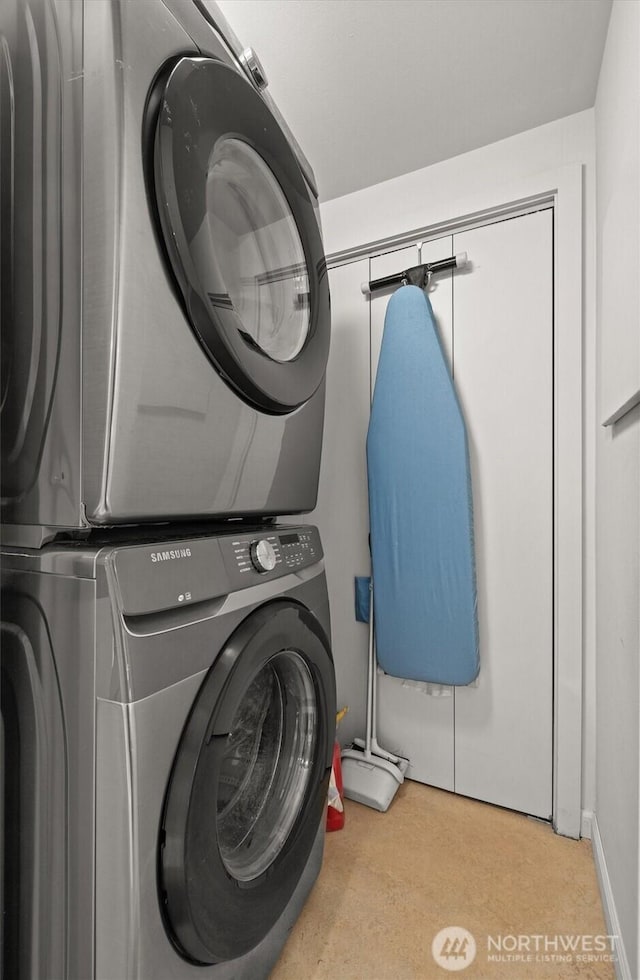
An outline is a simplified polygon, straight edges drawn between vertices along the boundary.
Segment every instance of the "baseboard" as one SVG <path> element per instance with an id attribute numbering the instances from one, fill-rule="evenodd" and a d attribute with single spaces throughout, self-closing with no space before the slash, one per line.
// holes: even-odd
<path id="1" fill-rule="evenodd" d="M 591 836 L 593 853 L 606 922 L 609 935 L 616 937 L 614 941 L 615 967 L 617 980 L 633 980 L 630 967 L 621 933 L 614 897 L 603 848 L 596 815 L 592 813 L 591 824 Z"/>
<path id="2" fill-rule="evenodd" d="M 581 810 L 580 836 L 581 838 L 592 839 L 592 825 L 594 818 L 594 813 L 590 810 Z"/>

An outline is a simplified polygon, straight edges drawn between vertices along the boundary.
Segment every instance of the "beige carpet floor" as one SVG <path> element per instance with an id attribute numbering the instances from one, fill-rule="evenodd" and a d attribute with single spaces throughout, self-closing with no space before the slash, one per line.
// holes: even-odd
<path id="1" fill-rule="evenodd" d="M 386 815 L 347 800 L 345 828 L 327 836 L 323 870 L 270 980 L 425 980 L 455 976 L 493 980 L 546 980 L 550 978 L 609 980 L 615 976 L 610 950 L 598 951 L 607 932 L 601 906 L 590 842 L 569 840 L 555 835 L 549 826 L 521 815 L 411 782 L 403 784 Z M 476 951 L 473 960 L 471 940 L 464 946 L 462 933 L 439 938 L 436 950 L 455 972 L 435 963 L 431 945 L 442 928 L 461 926 L 475 939 Z"/>

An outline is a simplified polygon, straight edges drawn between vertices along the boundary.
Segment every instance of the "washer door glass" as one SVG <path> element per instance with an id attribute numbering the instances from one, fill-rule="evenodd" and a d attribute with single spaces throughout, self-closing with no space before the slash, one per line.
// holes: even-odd
<path id="1" fill-rule="evenodd" d="M 232 635 L 224 649 L 217 654 L 195 700 L 179 744 L 168 785 L 161 822 L 158 869 L 161 905 L 166 928 L 177 949 L 192 963 L 219 963 L 245 955 L 265 938 L 290 901 L 304 871 L 319 833 L 323 833 L 335 726 L 335 678 L 328 640 L 316 618 L 300 604 L 278 599 L 253 611 Z"/>
<path id="2" fill-rule="evenodd" d="M 222 860 L 229 873 L 239 881 L 251 881 L 267 870 L 280 852 L 299 813 L 309 786 L 314 758 L 317 733 L 318 707 L 311 672 L 304 659 L 293 650 L 277 653 L 258 673 L 249 686 L 236 712 L 223 754 L 217 808 L 217 830 Z"/>
<path id="3" fill-rule="evenodd" d="M 181 58 L 162 75 L 150 95 L 146 124 L 151 162 L 148 168 L 152 204 L 169 265 L 185 313 L 203 349 L 221 375 L 241 397 L 266 412 L 285 414 L 309 400 L 323 380 L 328 355 L 330 326 L 327 270 L 314 198 L 290 144 L 263 98 L 239 70 L 209 58 Z"/>

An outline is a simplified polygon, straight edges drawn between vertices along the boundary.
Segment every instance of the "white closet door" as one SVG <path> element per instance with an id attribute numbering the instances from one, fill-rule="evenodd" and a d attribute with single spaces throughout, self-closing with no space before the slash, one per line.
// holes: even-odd
<path id="1" fill-rule="evenodd" d="M 552 210 L 545 210 L 454 236 L 454 252 L 467 251 L 473 267 L 469 273 L 454 277 L 454 375 L 469 434 L 473 489 L 481 669 L 477 687 L 455 689 L 455 792 L 549 819 L 552 812 L 553 616 L 553 353 Z"/>
<path id="2" fill-rule="evenodd" d="M 468 429 L 472 470 L 479 609 L 481 671 L 477 687 L 458 688 L 448 697 L 432 697 L 424 686 L 379 674 L 378 722 L 380 743 L 410 758 L 409 776 L 422 782 L 546 818 L 552 812 L 553 612 L 553 566 L 552 211 L 546 210 L 427 243 L 421 254 L 425 263 L 467 250 L 471 268 L 434 279 L 430 297 L 443 343 L 449 357 Z M 370 393 L 377 368 L 384 318 L 391 291 L 362 297 L 359 284 L 418 264 L 417 248 L 408 247 L 331 271 L 333 334 L 328 376 L 326 425 L 318 510 L 309 518 L 319 523 L 325 546 L 340 699 L 352 707 L 340 730 L 341 742 L 363 733 L 367 626 L 355 622 L 353 610 L 353 575 L 369 573 L 365 445 Z"/>
<path id="3" fill-rule="evenodd" d="M 433 697 L 426 693 L 426 685 L 403 680 L 379 673 L 378 678 L 378 730 L 379 740 L 383 746 L 410 759 L 408 777 L 448 790 L 454 790 L 454 738 L 453 715 L 454 701 L 452 696 Z M 398 272 L 422 262 L 436 261 L 452 254 L 452 238 L 448 237 L 423 244 L 420 261 L 416 247 L 405 248 L 371 259 L 371 278 L 375 279 Z M 452 281 L 450 273 L 439 275 L 429 294 L 443 344 L 450 360 L 452 347 Z M 371 357 L 372 387 L 375 379 L 387 305 L 392 292 L 371 295 Z"/>

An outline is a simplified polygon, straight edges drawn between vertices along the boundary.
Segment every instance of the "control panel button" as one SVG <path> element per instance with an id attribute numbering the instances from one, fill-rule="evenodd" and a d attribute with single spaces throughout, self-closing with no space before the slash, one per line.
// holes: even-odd
<path id="1" fill-rule="evenodd" d="M 250 556 L 254 567 L 260 572 L 267 572 L 271 571 L 275 568 L 277 559 L 275 550 L 271 543 L 265 539 L 261 539 L 251 543 L 250 550 Z"/>

